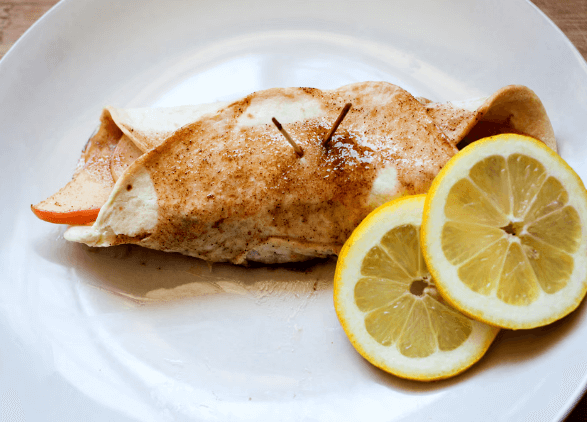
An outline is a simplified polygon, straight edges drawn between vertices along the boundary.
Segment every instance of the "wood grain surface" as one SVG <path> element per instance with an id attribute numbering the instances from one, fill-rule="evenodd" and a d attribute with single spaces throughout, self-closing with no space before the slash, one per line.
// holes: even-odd
<path id="1" fill-rule="evenodd" d="M 58 2 L 54 0 L 42 0 L 4 1 L 0 0 L 0 59 L 28 28 L 53 6 Z M 533 3 L 549 17 L 564 33 L 587 61 L 587 0 L 533 0 Z M 578 404 L 567 418 L 565 422 L 587 421 L 587 395 Z"/>

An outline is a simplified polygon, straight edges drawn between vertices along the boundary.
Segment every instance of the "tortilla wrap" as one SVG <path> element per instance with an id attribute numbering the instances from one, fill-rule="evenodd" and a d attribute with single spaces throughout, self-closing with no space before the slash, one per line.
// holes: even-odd
<path id="1" fill-rule="evenodd" d="M 272 89 L 255 93 L 228 105 L 156 110 L 124 110 L 108 108 L 103 111 L 100 139 L 127 138 L 122 142 L 134 144 L 126 170 L 119 171 L 118 181 L 104 179 L 104 186 L 111 182 L 110 192 L 93 226 L 70 227 L 65 235 L 66 239 L 94 246 L 109 246 L 124 243 L 132 243 L 155 249 L 181 253 L 212 261 L 228 261 L 239 264 L 255 261 L 270 263 L 297 261 L 336 254 L 355 227 L 375 207 L 400 195 L 424 193 L 439 170 L 458 150 L 456 146 L 481 123 L 489 123 L 491 130 L 514 131 L 534 136 L 556 150 L 553 131 L 540 100 L 527 87 L 513 86 L 503 88 L 489 98 L 465 103 L 434 103 L 423 99 L 417 100 L 401 88 L 384 82 L 365 82 L 328 91 L 306 88 Z M 347 101 L 354 105 L 327 147 L 320 143 Z M 301 159 L 270 122 L 274 115 L 305 152 Z M 192 121 L 175 131 L 185 122 L 173 116 L 189 116 Z M 76 176 L 93 170 L 86 165 Z"/>

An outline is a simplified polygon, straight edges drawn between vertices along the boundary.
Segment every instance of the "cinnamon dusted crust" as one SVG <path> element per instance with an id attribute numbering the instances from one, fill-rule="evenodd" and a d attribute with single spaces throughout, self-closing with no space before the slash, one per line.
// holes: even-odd
<path id="1" fill-rule="evenodd" d="M 159 146 L 139 158 L 117 182 L 119 190 L 126 186 L 139 168 L 147 170 L 157 197 L 158 222 L 138 239 L 130 237 L 120 226 L 109 243 L 135 243 L 160 250 L 175 251 L 213 261 L 244 263 L 248 260 L 282 262 L 336 253 L 360 221 L 379 203 L 402 194 L 425 193 L 436 174 L 457 150 L 434 123 L 423 106 L 408 93 L 397 86 L 382 82 L 355 84 L 331 91 L 303 88 L 273 89 L 252 94 L 228 106 L 212 117 L 185 126 Z M 265 125 L 256 123 L 265 114 L 269 116 L 285 104 L 304 104 L 303 119 L 293 119 L 286 115 L 278 116 L 284 127 L 305 152 L 301 160 L 267 117 Z M 326 148 L 322 146 L 322 139 L 347 101 L 354 105 Z M 138 215 L 143 211 L 116 203 L 116 187 L 109 208 L 123 207 L 120 212 Z M 386 175 L 384 186 L 378 186 L 378 197 L 374 197 L 373 188 L 381 174 Z M 285 260 L 284 245 L 291 241 L 293 253 Z M 109 222 L 99 219 L 97 224 L 106 227 Z"/>
<path id="2" fill-rule="evenodd" d="M 175 114 L 173 110 L 111 110 L 125 134 L 140 150 L 150 142 L 154 147 L 135 159 L 116 161 L 119 178 L 93 227 L 72 227 L 66 234 L 67 239 L 97 246 L 132 243 L 160 250 L 178 252 L 212 261 L 281 263 L 335 255 L 356 226 L 375 207 L 400 195 L 424 193 L 439 170 L 457 151 L 456 144 L 473 141 L 488 128 L 500 132 L 514 131 L 536 137 L 556 149 L 553 131 L 543 106 L 532 91 L 522 86 L 504 87 L 489 98 L 453 103 L 437 103 L 413 97 L 401 88 L 385 82 L 363 82 L 328 91 L 309 88 L 272 89 L 258 92 L 204 115 L 184 126 L 163 141 L 159 140 L 160 126 L 152 123 Z M 326 148 L 321 142 L 348 101 L 354 105 Z M 275 116 L 304 152 L 302 159 L 270 121 Z M 197 112 L 180 108 L 178 117 Z M 182 118 L 160 127 L 178 126 Z M 129 157 L 116 151 L 112 157 Z"/>

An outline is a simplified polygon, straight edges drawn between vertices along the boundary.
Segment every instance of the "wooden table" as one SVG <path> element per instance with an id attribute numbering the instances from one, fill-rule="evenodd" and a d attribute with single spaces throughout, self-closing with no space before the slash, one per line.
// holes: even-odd
<path id="1" fill-rule="evenodd" d="M 56 0 L 0 0 L 0 59 L 28 28 L 57 2 Z M 561 29 L 577 48 L 587 61 L 587 0 L 533 0 L 534 4 L 540 8 Z M 569 416 L 565 422 L 587 421 L 587 396 L 585 396 Z"/>

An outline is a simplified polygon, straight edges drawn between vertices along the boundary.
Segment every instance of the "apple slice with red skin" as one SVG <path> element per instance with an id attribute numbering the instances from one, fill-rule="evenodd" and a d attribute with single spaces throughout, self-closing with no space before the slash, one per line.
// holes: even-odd
<path id="1" fill-rule="evenodd" d="M 92 174 L 87 168 L 79 171 L 69 183 L 49 198 L 31 207 L 34 214 L 40 219 L 51 223 L 77 225 L 84 225 L 95 221 L 101 207 L 106 202 L 113 185 L 113 181 L 109 187 L 107 177 L 103 177 L 102 172 Z"/>
<path id="2" fill-rule="evenodd" d="M 80 162 L 72 180 L 52 196 L 31 207 L 34 214 L 42 220 L 53 223 L 76 225 L 83 225 L 92 223 L 97 217 L 100 209 L 107 200 L 114 185 L 111 168 L 111 157 L 122 135 L 122 131 L 118 128 L 112 119 L 109 112 L 105 110 L 101 117 L 101 124 L 96 134 L 91 137 L 82 153 Z"/>

